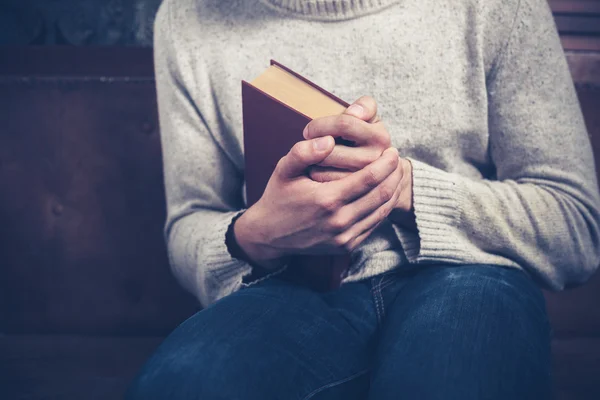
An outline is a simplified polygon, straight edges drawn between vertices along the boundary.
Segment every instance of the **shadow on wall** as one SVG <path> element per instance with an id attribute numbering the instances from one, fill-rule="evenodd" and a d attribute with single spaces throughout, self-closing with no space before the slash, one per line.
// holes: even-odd
<path id="1" fill-rule="evenodd" d="M 155 15 L 162 0 L 1 0 L 0 5 L 0 45 L 50 45 L 54 44 L 75 45 L 119 45 L 152 46 L 152 28 Z"/>

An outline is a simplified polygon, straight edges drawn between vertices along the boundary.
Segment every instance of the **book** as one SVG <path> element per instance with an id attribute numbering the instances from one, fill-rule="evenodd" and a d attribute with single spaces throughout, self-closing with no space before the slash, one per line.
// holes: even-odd
<path id="1" fill-rule="evenodd" d="M 302 133 L 306 125 L 313 119 L 326 116 L 342 114 L 350 104 L 334 95 L 297 73 L 274 60 L 270 60 L 270 66 L 260 75 L 250 82 L 242 80 L 243 133 L 244 139 L 246 194 L 249 207 L 259 200 L 278 161 L 289 152 L 295 143 L 304 140 Z M 329 290 L 339 287 L 342 273 L 349 267 L 349 257 L 335 255 L 313 256 L 299 255 L 293 257 L 286 274 L 291 279 L 320 291 Z"/>

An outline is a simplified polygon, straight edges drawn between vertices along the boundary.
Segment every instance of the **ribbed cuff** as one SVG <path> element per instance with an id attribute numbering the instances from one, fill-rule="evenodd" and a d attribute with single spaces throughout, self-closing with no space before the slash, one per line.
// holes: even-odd
<path id="1" fill-rule="evenodd" d="M 243 277 L 251 273 L 251 266 L 245 261 L 235 258 L 230 254 L 225 241 L 228 228 L 234 218 L 246 210 L 242 210 L 225 214 L 222 219 L 213 225 L 211 230 L 213 234 L 211 239 L 206 242 L 204 252 L 205 260 L 201 260 L 205 263 L 213 278 L 231 290 L 237 290 L 241 285 Z"/>
<path id="2" fill-rule="evenodd" d="M 455 176 L 442 170 L 435 168 L 417 160 L 407 157 L 412 164 L 413 178 L 413 205 L 418 233 L 407 230 L 394 224 L 396 232 L 409 262 L 414 263 L 427 261 L 452 262 L 458 262 L 465 259 L 466 249 L 462 248 L 460 239 L 463 235 L 460 230 L 461 211 L 461 200 L 464 195 Z"/>

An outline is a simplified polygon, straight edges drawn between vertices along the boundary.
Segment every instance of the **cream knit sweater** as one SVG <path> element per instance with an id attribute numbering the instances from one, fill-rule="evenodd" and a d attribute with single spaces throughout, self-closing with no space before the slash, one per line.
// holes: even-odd
<path id="1" fill-rule="evenodd" d="M 245 208 L 241 80 L 251 80 L 264 70 L 272 57 L 349 102 L 368 94 L 378 102 L 380 114 L 400 154 L 413 163 L 414 203 L 418 234 L 389 222 L 383 224 L 352 254 L 352 266 L 344 282 L 362 279 L 396 268 L 416 268 L 425 263 L 485 263 L 525 269 L 538 283 L 556 290 L 585 281 L 599 264 L 600 202 L 590 144 L 561 44 L 546 0 L 165 0 L 155 22 L 155 62 L 168 215 L 165 230 L 172 268 L 179 281 L 205 306 L 239 289 L 251 266 L 230 256 L 223 239 L 233 216 Z"/>

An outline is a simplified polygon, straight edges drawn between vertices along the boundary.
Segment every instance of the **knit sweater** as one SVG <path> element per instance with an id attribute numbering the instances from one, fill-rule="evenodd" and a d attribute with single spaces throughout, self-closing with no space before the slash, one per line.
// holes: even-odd
<path id="1" fill-rule="evenodd" d="M 350 103 L 366 94 L 377 100 L 379 113 L 400 156 L 410 160 L 413 168 L 413 201 L 417 233 L 387 219 L 353 253 L 351 266 L 342 283 L 364 279 L 397 268 L 415 268 L 435 264 L 489 264 L 523 269 L 542 286 L 557 290 L 584 282 L 599 265 L 600 203 L 593 156 L 575 90 L 547 0 L 164 0 L 155 23 L 155 65 L 167 205 L 165 233 L 172 269 L 178 280 L 206 306 L 241 288 L 252 266 L 229 254 L 224 237 L 233 217 L 245 209 L 241 81 L 255 78 L 275 59 Z"/>

